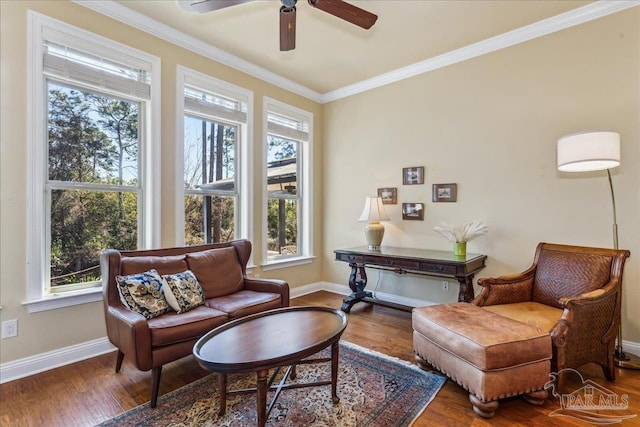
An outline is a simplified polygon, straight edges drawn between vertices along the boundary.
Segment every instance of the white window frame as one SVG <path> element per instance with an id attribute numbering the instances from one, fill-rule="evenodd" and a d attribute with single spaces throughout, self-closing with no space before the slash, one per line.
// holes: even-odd
<path id="1" fill-rule="evenodd" d="M 176 234 L 175 239 L 178 245 L 185 245 L 184 178 L 184 135 L 185 99 L 184 94 L 185 84 L 207 91 L 247 103 L 246 123 L 232 123 L 239 128 L 239 136 L 236 142 L 236 190 L 237 204 L 235 238 L 252 240 L 252 234 L 251 219 L 253 215 L 251 174 L 253 163 L 253 151 L 251 147 L 253 122 L 253 92 L 243 88 L 180 65 L 177 68 L 176 101 L 176 173 L 175 226 Z M 228 119 L 218 118 L 221 122 L 228 123 Z M 252 265 L 252 258 L 248 263 Z M 211 120 L 217 120 L 213 116 Z"/>
<path id="2" fill-rule="evenodd" d="M 262 250 L 263 255 L 262 266 L 263 271 L 310 263 L 315 257 L 313 253 L 313 136 L 313 113 L 285 103 L 269 97 L 263 97 L 263 134 L 262 183 L 263 187 L 262 220 L 263 245 Z M 294 139 L 299 142 L 298 163 L 299 176 L 297 177 L 300 193 L 298 223 L 298 234 L 299 238 L 298 245 L 300 251 L 297 256 L 285 256 L 269 259 L 267 250 L 268 240 L 267 236 L 268 228 L 267 218 L 268 214 L 268 183 L 267 179 L 268 145 L 268 112 L 275 113 L 308 123 L 308 141 Z"/>
<path id="3" fill-rule="evenodd" d="M 141 235 L 139 240 L 141 248 L 156 248 L 160 241 L 160 80 L 160 62 L 159 58 L 38 13 L 28 11 L 28 95 L 28 119 L 27 140 L 28 148 L 27 183 L 28 187 L 27 210 L 27 298 L 24 304 L 30 313 L 54 309 L 102 300 L 102 290 L 100 286 L 61 293 L 48 293 L 49 286 L 46 282 L 49 267 L 48 226 L 45 183 L 48 171 L 47 146 L 47 84 L 44 76 L 43 45 L 45 40 L 57 41 L 89 53 L 104 56 L 104 52 L 112 52 L 118 58 L 128 58 L 148 65 L 151 83 L 150 100 L 147 102 L 146 115 L 140 119 L 145 137 L 140 143 L 139 153 L 141 188 Z"/>

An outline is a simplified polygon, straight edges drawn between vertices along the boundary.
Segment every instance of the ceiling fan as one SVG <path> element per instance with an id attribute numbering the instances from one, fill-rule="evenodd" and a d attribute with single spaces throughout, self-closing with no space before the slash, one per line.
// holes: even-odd
<path id="1" fill-rule="evenodd" d="M 365 29 L 371 28 L 377 19 L 377 15 L 374 14 L 341 0 L 308 0 L 309 4 L 314 7 Z M 282 5 L 280 8 L 280 51 L 287 51 L 295 49 L 296 17 L 296 6 L 297 0 L 281 0 Z M 254 0 L 178 0 L 178 3 L 183 9 L 199 13 L 205 13 L 232 6 L 248 2 Z"/>

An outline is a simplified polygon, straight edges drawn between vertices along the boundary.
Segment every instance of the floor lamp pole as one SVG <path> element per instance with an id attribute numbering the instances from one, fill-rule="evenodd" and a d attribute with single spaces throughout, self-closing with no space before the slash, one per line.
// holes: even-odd
<path id="1" fill-rule="evenodd" d="M 617 344 L 615 352 L 615 364 L 620 367 L 631 369 L 640 369 L 640 358 L 632 354 L 627 354 L 623 351 L 622 340 L 622 323 L 620 318 L 617 338 Z M 618 240 L 618 231 L 616 209 L 615 199 L 612 180 L 610 172 L 608 168 L 607 171 L 608 179 L 610 187 L 613 210 L 613 240 L 615 250 L 619 249 Z M 621 318 L 621 310 L 620 312 L 620 316 Z"/>

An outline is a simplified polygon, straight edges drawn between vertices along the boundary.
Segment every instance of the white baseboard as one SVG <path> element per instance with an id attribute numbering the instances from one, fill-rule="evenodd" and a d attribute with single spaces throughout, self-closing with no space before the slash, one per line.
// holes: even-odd
<path id="1" fill-rule="evenodd" d="M 117 349 L 109 342 L 107 336 L 94 340 L 9 362 L 0 364 L 0 384 L 22 378 L 62 366 L 114 351 Z M 330 282 L 317 282 L 291 289 L 291 299 L 322 290 L 343 295 L 351 294 L 350 287 Z M 381 299 L 395 303 L 413 307 L 432 305 L 436 303 L 384 293 L 377 292 L 376 296 Z M 623 351 L 640 356 L 640 343 L 623 341 Z"/>
<path id="2" fill-rule="evenodd" d="M 348 295 L 352 292 L 348 286 L 330 282 L 317 282 L 312 284 L 292 289 L 291 294 L 293 298 L 301 296 L 322 290 L 342 295 Z M 379 299 L 394 303 L 412 307 L 426 306 L 435 304 L 435 303 L 423 300 L 406 297 L 380 292 L 376 292 L 375 295 Z M 301 291 L 296 292 L 299 288 Z"/>
<path id="3" fill-rule="evenodd" d="M 62 348 L 17 360 L 0 364 L 0 384 L 66 365 L 117 350 L 109 341 L 107 337 L 101 338 L 71 346 Z"/>
<path id="4" fill-rule="evenodd" d="M 639 343 L 628 341 L 623 340 L 622 343 L 623 347 L 623 351 L 626 353 L 630 353 L 640 357 L 640 343 Z"/>

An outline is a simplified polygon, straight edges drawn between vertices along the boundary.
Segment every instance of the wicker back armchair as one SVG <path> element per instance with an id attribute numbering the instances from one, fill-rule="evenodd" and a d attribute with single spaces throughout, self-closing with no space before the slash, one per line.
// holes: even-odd
<path id="1" fill-rule="evenodd" d="M 478 283 L 483 289 L 472 303 L 486 309 L 523 322 L 535 325 L 550 332 L 553 347 L 552 372 L 558 372 L 556 387 L 561 388 L 564 380 L 563 368 L 577 368 L 589 362 L 600 364 L 607 379 L 615 380 L 614 358 L 616 337 L 620 321 L 621 291 L 624 262 L 631 252 L 620 250 L 540 243 L 537 247 L 532 266 L 522 273 L 494 278 L 479 279 Z"/>

